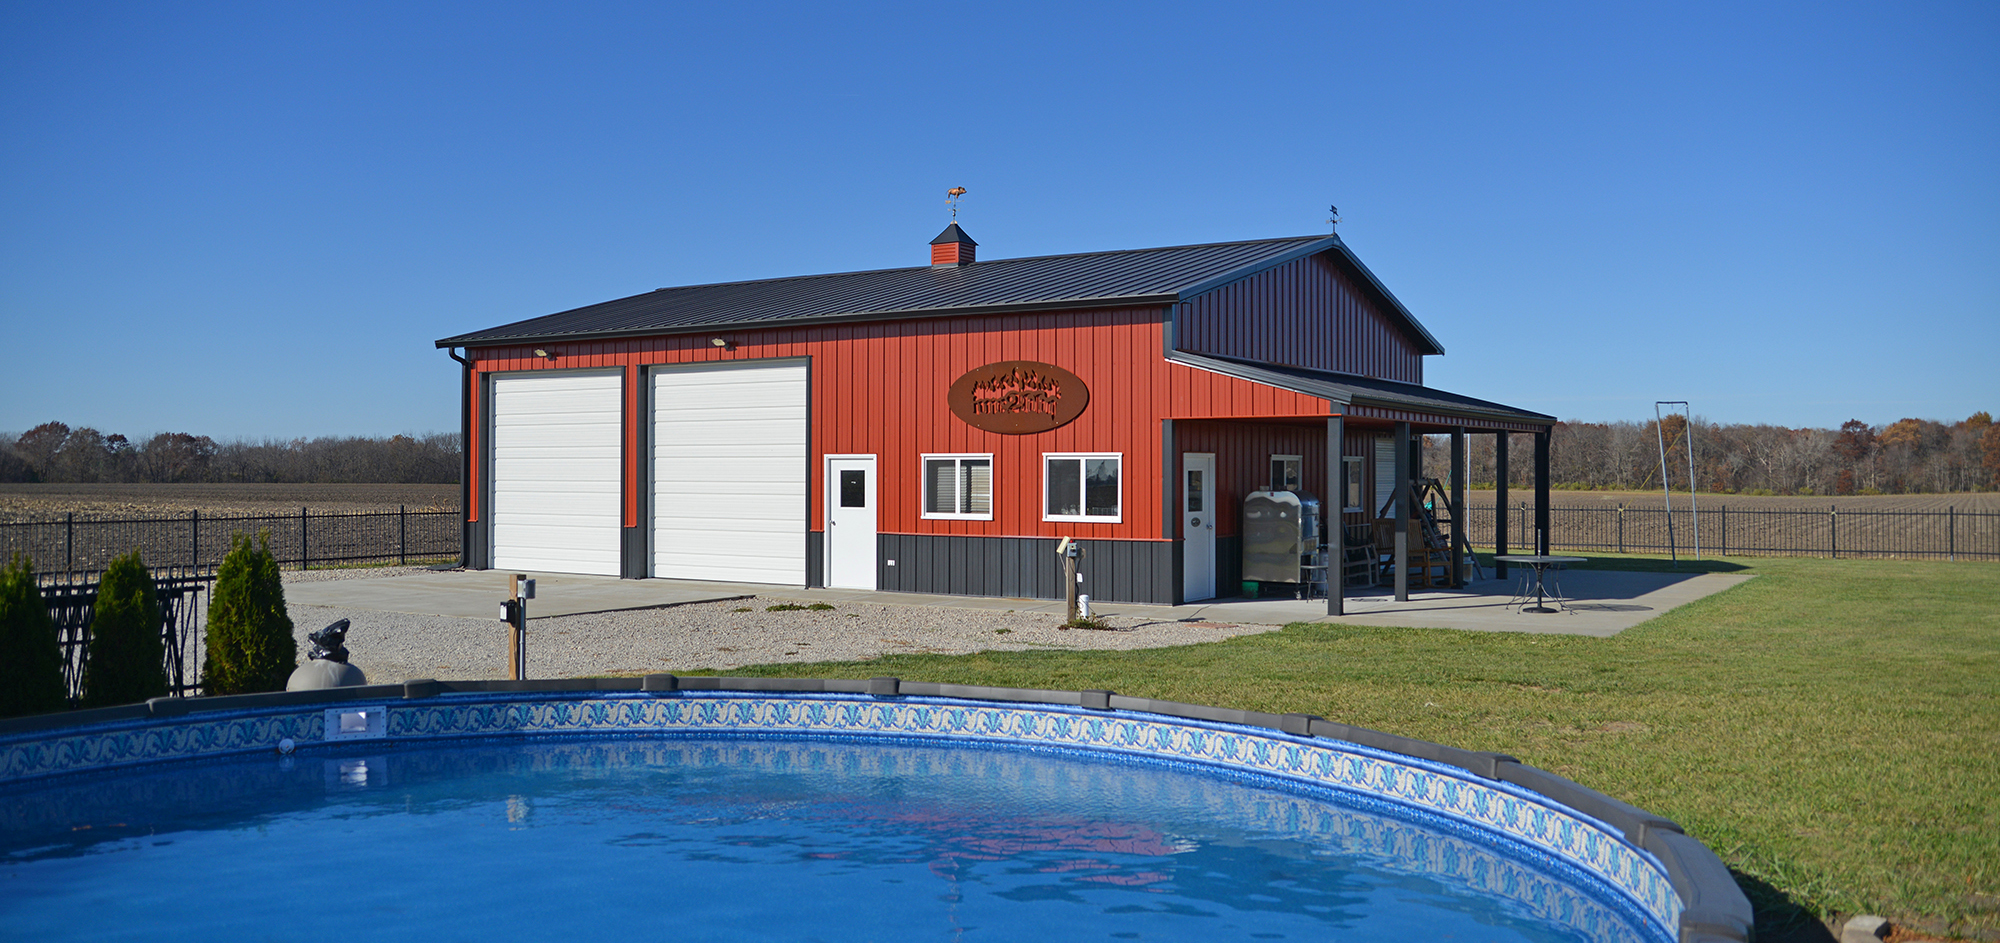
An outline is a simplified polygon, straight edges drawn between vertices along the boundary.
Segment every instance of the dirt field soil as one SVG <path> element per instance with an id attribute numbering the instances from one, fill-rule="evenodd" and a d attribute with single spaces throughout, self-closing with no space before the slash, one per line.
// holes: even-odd
<path id="1" fill-rule="evenodd" d="M 412 510 L 457 510 L 461 491 L 459 485 L 363 484 L 0 484 L 0 522 L 56 519 L 73 512 L 81 519 L 112 519 L 187 515 L 196 509 L 205 514 L 263 514 L 307 508 L 316 512 L 395 512 L 400 505 Z"/>
<path id="2" fill-rule="evenodd" d="M 1844 511 L 1945 511 L 1950 507 L 1962 512 L 2000 512 L 2000 492 L 1850 496 L 1765 496 L 1705 493 L 1695 496 L 1700 510 L 1707 511 L 1727 506 L 1730 510 L 1826 510 L 1832 506 Z M 1622 504 L 1629 508 L 1660 509 L 1666 504 L 1660 491 L 1554 491 L 1550 494 L 1552 508 L 1614 508 Z M 1470 490 L 1465 496 L 1470 507 L 1492 507 L 1496 496 L 1492 490 Z M 1509 492 L 1509 507 L 1534 501 L 1533 488 L 1512 488 Z M 1673 493 L 1673 507 L 1683 510 L 1690 505 L 1687 492 Z"/>

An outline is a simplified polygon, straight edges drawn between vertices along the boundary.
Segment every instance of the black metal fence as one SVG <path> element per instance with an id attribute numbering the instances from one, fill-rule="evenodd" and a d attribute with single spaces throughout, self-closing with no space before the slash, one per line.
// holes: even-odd
<path id="1" fill-rule="evenodd" d="M 174 567 L 152 571 L 160 608 L 164 658 L 163 669 L 170 693 L 178 697 L 197 694 L 202 653 L 200 645 L 206 620 L 208 592 L 216 578 L 214 565 L 195 567 Z M 101 574 L 38 575 L 37 583 L 52 616 L 63 656 L 63 673 L 71 706 L 81 704 L 94 610 Z"/>
<path id="2" fill-rule="evenodd" d="M 37 573 L 78 573 L 104 570 L 114 557 L 138 548 L 148 568 L 209 566 L 221 562 L 235 534 L 269 534 L 269 548 L 281 566 L 293 568 L 354 563 L 431 563 L 455 560 L 459 553 L 462 534 L 459 511 L 410 511 L 405 507 L 395 512 L 313 512 L 301 507 L 297 514 L 218 516 L 193 512 L 184 516 L 107 519 L 78 518 L 74 513 L 60 519 L 0 523 L 0 561 L 20 552 L 32 558 Z"/>
<path id="3" fill-rule="evenodd" d="M 1920 511 L 1841 511 L 1837 506 L 1824 509 L 1736 509 L 1721 504 L 1692 510 L 1617 506 L 1609 508 L 1551 507 L 1551 549 L 1693 554 L 1698 544 L 1701 555 L 1800 556 L 2000 560 L 2000 512 Z M 1518 552 L 1534 552 L 1533 506 L 1523 503 L 1509 509 L 1509 548 Z M 1475 546 L 1495 547 L 1495 507 L 1468 507 L 1468 537 Z"/>

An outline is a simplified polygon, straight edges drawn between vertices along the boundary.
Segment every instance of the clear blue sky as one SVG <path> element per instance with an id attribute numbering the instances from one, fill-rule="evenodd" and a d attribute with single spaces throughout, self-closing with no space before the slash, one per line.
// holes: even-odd
<path id="1" fill-rule="evenodd" d="M 1687 399 L 1709 420 L 1823 426 L 2000 409 L 2000 3 L 1194 4 L 112 3 L 16 1 L 0 6 L 0 316 L 12 353 L 0 374 L 0 432 L 55 419 L 137 437 L 160 431 L 256 438 L 455 430 L 457 369 L 434 339 L 663 286 L 925 264 L 927 241 L 946 223 L 945 188 L 969 187 L 961 218 L 986 259 L 1324 232 L 1327 204 L 1342 208 L 1341 235 L 1448 349 L 1428 364 L 1431 385 L 1579 420 L 1650 419 L 1654 399 Z"/>

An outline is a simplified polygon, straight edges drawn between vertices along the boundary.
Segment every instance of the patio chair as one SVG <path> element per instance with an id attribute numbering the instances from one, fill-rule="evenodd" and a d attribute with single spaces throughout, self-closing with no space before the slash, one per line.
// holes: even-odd
<path id="1" fill-rule="evenodd" d="M 1377 586 L 1378 550 L 1369 527 L 1365 524 L 1342 526 L 1343 542 L 1341 565 L 1343 585 L 1351 586 Z"/>

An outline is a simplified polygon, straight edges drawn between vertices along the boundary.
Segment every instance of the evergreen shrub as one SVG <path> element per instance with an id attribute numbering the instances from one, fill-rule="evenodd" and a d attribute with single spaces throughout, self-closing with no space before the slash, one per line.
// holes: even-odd
<path id="1" fill-rule="evenodd" d="M 83 684 L 83 707 L 97 707 L 136 703 L 169 694 L 165 671 L 161 616 L 155 583 L 136 550 L 114 559 L 100 581 L 91 623 L 91 637 Z"/>
<path id="2" fill-rule="evenodd" d="M 35 579 L 32 563 L 26 556 L 17 554 L 0 571 L 0 718 L 51 712 L 69 707 L 63 671 L 63 656 L 52 618 Z"/>
<path id="3" fill-rule="evenodd" d="M 208 615 L 202 676 L 202 693 L 213 696 L 283 690 L 296 664 L 297 646 L 285 604 L 279 567 L 268 548 L 269 532 L 262 532 L 257 543 L 241 532 L 233 536 L 231 550 L 220 565 Z"/>

